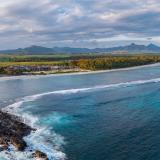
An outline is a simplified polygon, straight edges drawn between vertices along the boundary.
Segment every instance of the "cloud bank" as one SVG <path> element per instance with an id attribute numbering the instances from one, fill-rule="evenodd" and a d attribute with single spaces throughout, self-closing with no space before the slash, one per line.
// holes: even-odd
<path id="1" fill-rule="evenodd" d="M 0 7 L 0 49 L 23 47 L 31 45 L 41 45 L 50 47 L 55 46 L 87 47 L 93 48 L 94 47 L 108 47 L 117 45 L 121 45 L 132 42 L 144 43 L 148 43 L 151 41 L 160 45 L 160 33 L 159 29 L 160 23 L 160 11 L 159 9 L 160 5 L 159 0 L 102 0 L 104 1 L 96 0 L 40 0 L 36 1 L 30 0 L 1 0 Z"/>

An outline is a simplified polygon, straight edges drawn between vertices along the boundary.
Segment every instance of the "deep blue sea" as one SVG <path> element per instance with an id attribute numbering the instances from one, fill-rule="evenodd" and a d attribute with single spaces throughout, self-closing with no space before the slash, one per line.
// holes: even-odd
<path id="1" fill-rule="evenodd" d="M 47 154 L 50 160 L 62 160 L 66 159 L 71 160 L 160 160 L 160 65 L 158 66 L 153 66 L 131 70 L 127 70 L 93 74 L 49 76 L 25 77 L 21 77 L 14 79 L 0 79 L 0 106 L 11 113 L 19 116 L 29 125 L 37 129 L 34 133 L 24 138 L 29 146 L 24 153 L 17 152 L 12 145 L 9 151 L 0 153 L 0 160 L 32 160 L 31 156 L 32 152 L 29 150 L 36 149 L 41 150 Z"/>

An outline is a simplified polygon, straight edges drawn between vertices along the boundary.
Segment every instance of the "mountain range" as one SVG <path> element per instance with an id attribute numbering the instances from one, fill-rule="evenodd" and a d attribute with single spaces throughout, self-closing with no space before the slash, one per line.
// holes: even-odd
<path id="1" fill-rule="evenodd" d="M 121 46 L 109 48 L 96 48 L 92 49 L 86 48 L 80 48 L 62 47 L 57 47 L 49 48 L 40 46 L 36 46 L 34 45 L 29 47 L 23 48 L 14 49 L 10 50 L 0 50 L 0 54 L 55 54 L 59 53 L 68 54 L 78 54 L 83 53 L 81 54 L 90 53 L 160 53 L 160 47 L 154 44 L 144 45 L 140 45 L 133 43 L 132 44 L 124 46 Z"/>

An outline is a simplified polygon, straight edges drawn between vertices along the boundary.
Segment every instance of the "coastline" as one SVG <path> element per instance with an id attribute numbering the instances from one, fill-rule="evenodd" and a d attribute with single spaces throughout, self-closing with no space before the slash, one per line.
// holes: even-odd
<path id="1" fill-rule="evenodd" d="M 24 152 L 28 146 L 27 142 L 23 138 L 29 135 L 34 131 L 36 131 L 36 129 L 31 128 L 29 125 L 25 124 L 21 118 L 19 117 L 4 111 L 0 110 L 0 153 L 3 151 L 10 151 L 10 147 L 13 146 L 13 148 L 15 151 Z M 38 150 L 30 150 L 31 154 L 32 154 L 32 158 L 38 159 L 37 158 L 45 160 L 48 160 L 47 155 L 44 153 Z"/>
<path id="2" fill-rule="evenodd" d="M 7 80 L 18 79 L 34 78 L 45 77 L 61 76 L 66 75 L 82 75 L 103 73 L 114 72 L 124 71 L 129 70 L 133 70 L 143 68 L 158 66 L 160 66 L 160 63 L 156 63 L 154 64 L 139 66 L 124 68 L 115 69 L 109 70 L 93 71 L 84 72 L 70 73 L 61 74 L 45 75 L 34 75 L 18 76 L 14 76 L 4 77 L 4 81 L 7 77 L 9 79 Z M 33 157 L 46 157 L 43 159 L 47 159 L 47 156 L 44 151 L 42 152 L 38 150 L 34 150 L 30 152 L 33 153 Z M 12 118 L 12 122 L 16 125 L 17 125 L 22 122 L 23 123 L 23 121 L 21 121 L 21 117 L 15 117 L 13 113 L 8 112 L 9 116 Z M 23 134 L 26 135 L 30 135 L 32 130 L 31 126 L 24 123 L 24 124 L 20 124 L 25 127 L 30 127 L 28 130 L 24 130 Z M 14 143 L 18 141 L 19 144 L 19 140 L 15 139 L 14 140 L 11 136 L 8 141 Z M 25 137 L 20 137 L 20 143 L 24 144 L 26 147 L 27 143 L 22 139 Z M 4 117 L 3 120 L 0 124 L 1 127 L 1 123 L 5 123 L 5 124 L 10 125 L 10 123 L 9 121 L 6 123 Z M 0 112 L 3 116 L 3 114 L 7 114 L 6 112 L 2 110 L 4 112 L 2 113 Z M 150 81 L 151 80 L 147 81 L 150 82 Z M 144 82 L 139 82 L 142 83 Z M 5 151 L 7 150 L 2 150 Z M 0 79 L 1 81 L 1 77 Z M 6 125 L 5 127 L 7 127 Z M 25 146 L 24 148 L 26 148 Z"/>
<path id="3" fill-rule="evenodd" d="M 131 67 L 122 68 L 114 69 L 101 70 L 93 71 L 82 71 L 78 72 L 64 73 L 47 74 L 45 75 L 15 75 L 17 76 L 13 75 L 14 76 L 10 75 L 11 76 L 5 75 L 1 76 L 0 74 L 0 81 L 10 80 L 25 79 L 29 79 L 27 78 L 32 79 L 39 78 L 48 77 L 63 76 L 69 75 L 67 76 L 74 75 L 81 75 L 92 74 L 105 73 L 114 72 L 123 71 L 132 70 L 144 68 L 158 66 L 160 66 L 160 63 L 155 63 L 153 64 L 142 65 Z"/>

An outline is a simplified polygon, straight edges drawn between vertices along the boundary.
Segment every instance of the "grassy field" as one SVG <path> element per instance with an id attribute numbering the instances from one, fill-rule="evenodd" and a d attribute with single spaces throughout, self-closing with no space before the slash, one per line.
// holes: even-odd
<path id="1" fill-rule="evenodd" d="M 48 61 L 50 62 L 46 61 L 42 61 L 44 62 L 0 62 L 0 67 L 16 66 L 35 66 L 50 65 L 65 65 L 68 63 L 60 61 L 59 62 L 55 61 Z"/>
<path id="2" fill-rule="evenodd" d="M 101 54 L 91 53 L 93 54 L 61 54 L 45 55 L 10 55 L 0 54 L 0 62 L 43 62 L 48 61 L 46 62 L 51 61 L 68 61 L 72 60 L 89 59 L 101 58 L 114 57 L 123 57 L 134 56 L 132 55 L 125 55 L 127 54 L 121 55 Z"/>
<path id="3" fill-rule="evenodd" d="M 0 62 L 39 62 L 43 61 L 41 62 L 48 61 L 61 61 L 72 60 L 76 60 L 84 58 L 90 58 L 103 56 L 104 55 L 100 55 L 92 54 L 93 55 L 87 54 L 75 54 L 77 55 L 69 54 L 55 54 L 53 55 L 0 55 Z"/>
<path id="4" fill-rule="evenodd" d="M 101 70 L 112 69 L 130 67 L 155 63 L 160 62 L 160 55 L 156 54 L 152 54 L 126 55 L 128 54 L 122 55 L 102 55 L 94 54 L 72 55 L 66 54 L 68 55 L 0 55 L 0 74 L 22 74 L 27 71 L 21 67 L 19 67 L 15 69 L 10 69 L 10 67 L 16 66 L 26 66 L 31 68 L 29 72 L 34 72 L 37 70 L 43 71 L 43 67 L 46 66 L 58 66 L 57 72 L 58 71 L 59 73 L 59 70 L 63 70 L 63 72 L 67 72 L 67 69 L 72 69 L 68 71 L 71 72 L 74 71 L 74 69 L 85 70 L 94 70 L 92 71 Z M 48 69 L 49 73 L 50 72 L 54 71 L 55 74 L 56 70 L 54 69 Z M 33 67 L 34 65 L 34 69 L 32 69 Z M 40 67 L 41 69 L 38 68 Z"/>

